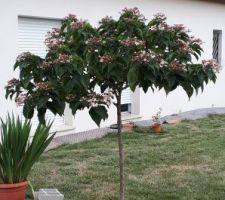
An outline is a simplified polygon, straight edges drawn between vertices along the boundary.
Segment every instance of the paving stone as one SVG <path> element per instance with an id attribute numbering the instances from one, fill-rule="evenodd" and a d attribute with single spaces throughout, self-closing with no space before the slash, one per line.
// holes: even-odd
<path id="1" fill-rule="evenodd" d="M 104 136 L 108 133 L 112 132 L 116 132 L 116 130 L 113 130 L 109 128 L 98 128 L 100 129 L 96 129 L 88 131 L 80 132 L 64 136 L 58 137 L 57 137 L 52 141 L 60 145 L 61 144 L 73 144 L 78 143 L 89 140 L 97 138 L 100 138 Z"/>
<path id="2" fill-rule="evenodd" d="M 58 189 L 40 189 L 37 193 L 37 199 L 40 200 L 62 200 L 64 199 L 64 195 L 59 192 Z"/>

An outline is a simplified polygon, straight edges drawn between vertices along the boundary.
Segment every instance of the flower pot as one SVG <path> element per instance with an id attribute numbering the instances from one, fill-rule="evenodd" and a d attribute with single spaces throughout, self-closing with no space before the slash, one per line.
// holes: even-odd
<path id="1" fill-rule="evenodd" d="M 0 200 L 24 200 L 25 198 L 25 194 L 26 188 L 28 184 L 27 181 L 23 182 L 14 184 L 0 184 Z"/>
<path id="2" fill-rule="evenodd" d="M 159 133 L 157 132 L 161 132 L 161 125 L 159 124 L 153 124 L 151 127 L 151 128 L 153 131 Z"/>

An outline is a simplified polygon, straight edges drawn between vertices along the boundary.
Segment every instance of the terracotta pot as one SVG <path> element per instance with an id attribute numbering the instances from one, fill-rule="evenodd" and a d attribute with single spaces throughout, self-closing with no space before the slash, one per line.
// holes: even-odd
<path id="1" fill-rule="evenodd" d="M 0 200 L 24 200 L 25 198 L 26 186 L 27 188 L 28 182 L 26 181 L 24 182 L 13 184 L 0 184 Z"/>
<path id="2" fill-rule="evenodd" d="M 153 131 L 159 133 L 157 132 L 161 132 L 161 125 L 159 124 L 153 124 L 151 127 L 151 128 Z"/>

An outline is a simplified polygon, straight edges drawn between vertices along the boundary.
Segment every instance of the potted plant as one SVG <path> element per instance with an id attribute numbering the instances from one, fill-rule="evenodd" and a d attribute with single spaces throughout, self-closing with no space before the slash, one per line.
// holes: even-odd
<path id="1" fill-rule="evenodd" d="M 161 130 L 161 120 L 160 122 L 161 116 L 162 108 L 159 108 L 158 113 L 157 111 L 156 115 L 152 116 L 152 119 L 153 123 L 151 127 L 151 129 L 155 132 L 160 132 Z"/>
<path id="2" fill-rule="evenodd" d="M 49 144 L 53 138 L 55 134 L 50 135 L 49 131 L 51 127 L 51 124 L 44 126 L 40 124 L 35 131 L 32 140 L 30 139 L 31 127 L 31 122 L 28 120 L 23 121 L 18 117 L 17 119 L 13 116 L 8 115 L 5 122 L 1 118 L 1 124 L 0 131 L 1 129 L 0 152 L 0 200 L 24 200 L 26 188 L 28 184 L 28 180 L 27 179 L 33 165 L 39 158 Z"/>

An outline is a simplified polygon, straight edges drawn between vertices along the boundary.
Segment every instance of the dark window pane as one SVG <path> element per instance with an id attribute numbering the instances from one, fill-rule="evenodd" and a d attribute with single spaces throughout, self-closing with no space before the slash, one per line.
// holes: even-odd
<path id="1" fill-rule="evenodd" d="M 221 41 L 222 31 L 220 30 L 213 30 L 213 54 L 212 52 L 213 59 L 215 59 L 219 64 L 221 60 L 221 47 L 222 43 L 221 45 L 222 39 Z"/>
<path id="2" fill-rule="evenodd" d="M 121 107 L 121 112 L 128 112 L 129 110 L 128 106 L 130 105 L 128 104 L 122 104 Z"/>

